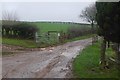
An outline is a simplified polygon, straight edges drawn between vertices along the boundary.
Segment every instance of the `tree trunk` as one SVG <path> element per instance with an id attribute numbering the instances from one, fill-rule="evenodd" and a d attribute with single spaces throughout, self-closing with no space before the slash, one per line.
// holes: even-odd
<path id="1" fill-rule="evenodd" d="M 94 33 L 94 24 L 92 20 L 91 27 L 91 31 L 93 35 Z M 94 42 L 94 36 L 92 36 L 92 46 Z"/>
<path id="2" fill-rule="evenodd" d="M 103 69 L 105 69 L 106 65 L 106 57 L 105 53 L 106 49 L 106 40 L 104 38 L 103 41 L 101 45 L 101 55 L 100 60 L 101 60 L 100 64 L 100 68 Z"/>

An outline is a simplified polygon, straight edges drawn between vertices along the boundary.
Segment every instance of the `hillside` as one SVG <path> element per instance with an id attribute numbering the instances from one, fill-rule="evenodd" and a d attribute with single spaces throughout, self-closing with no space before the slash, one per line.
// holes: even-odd
<path id="1" fill-rule="evenodd" d="M 40 33 L 44 33 L 48 31 L 62 31 L 66 32 L 69 27 L 77 27 L 75 26 L 82 27 L 90 27 L 90 25 L 88 24 L 77 23 L 63 22 L 31 22 L 36 25 L 38 25 L 36 26 L 40 29 Z"/>

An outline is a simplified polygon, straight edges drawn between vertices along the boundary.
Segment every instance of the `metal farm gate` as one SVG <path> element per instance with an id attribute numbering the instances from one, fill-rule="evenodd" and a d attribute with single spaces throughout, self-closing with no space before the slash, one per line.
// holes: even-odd
<path id="1" fill-rule="evenodd" d="M 43 33 L 39 35 L 38 33 L 35 34 L 36 38 L 36 43 L 43 44 L 50 44 L 48 45 L 53 44 L 59 43 L 60 33 L 61 32 L 55 31 L 48 31 L 47 33 Z"/>

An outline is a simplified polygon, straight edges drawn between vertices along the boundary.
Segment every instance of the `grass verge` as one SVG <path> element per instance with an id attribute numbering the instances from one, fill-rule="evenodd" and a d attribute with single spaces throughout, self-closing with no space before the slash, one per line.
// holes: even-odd
<path id="1" fill-rule="evenodd" d="M 7 38 L 2 38 L 2 44 L 6 44 L 11 45 L 19 46 L 27 48 L 33 48 L 37 47 L 37 45 L 34 41 L 30 40 L 17 39 Z"/>
<path id="2" fill-rule="evenodd" d="M 74 60 L 73 63 L 73 73 L 74 77 L 81 78 L 118 78 L 118 73 L 116 67 L 113 65 L 111 65 L 110 69 L 104 70 L 100 70 L 99 67 L 100 51 L 100 43 L 96 43 L 93 45 L 91 45 L 87 47 L 81 52 L 80 53 Z"/>
<path id="3" fill-rule="evenodd" d="M 88 35 L 82 36 L 71 39 L 66 40 L 65 42 L 70 42 L 80 40 L 90 38 L 93 36 L 94 36 L 94 34 L 90 34 Z"/>

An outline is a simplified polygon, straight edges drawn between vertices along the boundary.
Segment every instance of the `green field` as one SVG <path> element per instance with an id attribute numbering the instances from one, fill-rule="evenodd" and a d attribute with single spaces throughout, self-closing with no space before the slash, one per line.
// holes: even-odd
<path id="1" fill-rule="evenodd" d="M 118 75 L 118 71 L 114 64 L 112 62 L 111 65 L 109 65 L 110 68 L 105 70 L 101 70 L 99 67 L 100 53 L 100 43 L 95 43 L 97 44 L 91 45 L 86 48 L 81 52 L 80 51 L 80 55 L 77 56 L 73 62 L 73 71 L 74 77 L 80 78 L 116 78 L 120 77 Z M 106 51 L 109 52 L 109 51 L 110 50 Z M 113 80 L 115 79 L 111 79 Z"/>
<path id="2" fill-rule="evenodd" d="M 39 38 L 39 43 L 35 43 L 35 39 L 34 41 L 32 40 L 17 39 L 13 38 L 7 38 L 3 37 L 2 40 L 3 40 L 2 43 L 5 44 L 15 45 L 29 48 L 42 47 L 53 46 L 59 44 L 60 44 L 57 38 L 56 39 L 56 34 L 52 34 L 51 33 L 50 38 L 49 40 L 47 36 L 46 38 L 46 33 L 49 31 L 60 31 L 67 32 L 68 28 L 71 27 L 77 27 L 75 26 L 84 27 L 91 27 L 88 25 L 84 24 L 66 23 L 50 22 L 52 23 L 48 22 L 31 22 L 31 23 L 36 25 L 39 29 L 39 36 L 42 36 L 40 37 Z M 92 36 L 90 35 L 84 35 L 86 36 L 81 36 L 77 38 L 69 40 L 64 41 L 67 42 L 68 42 L 77 40 L 87 38 Z"/>
<path id="3" fill-rule="evenodd" d="M 69 27 L 77 27 L 75 26 L 84 27 L 89 27 L 87 26 L 91 27 L 88 25 L 81 24 L 77 24 L 63 23 L 56 23 L 42 22 L 33 22 L 33 24 L 34 24 L 40 29 L 40 33 L 45 33 L 49 31 L 61 31 L 66 32 Z"/>

